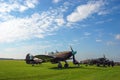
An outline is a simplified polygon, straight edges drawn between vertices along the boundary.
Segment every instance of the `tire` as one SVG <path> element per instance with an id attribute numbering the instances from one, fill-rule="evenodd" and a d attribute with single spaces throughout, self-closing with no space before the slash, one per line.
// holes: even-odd
<path id="1" fill-rule="evenodd" d="M 69 65 L 68 64 L 64 64 L 64 68 L 68 68 Z"/>
<path id="2" fill-rule="evenodd" d="M 62 64 L 60 63 L 58 63 L 58 68 L 62 68 Z"/>

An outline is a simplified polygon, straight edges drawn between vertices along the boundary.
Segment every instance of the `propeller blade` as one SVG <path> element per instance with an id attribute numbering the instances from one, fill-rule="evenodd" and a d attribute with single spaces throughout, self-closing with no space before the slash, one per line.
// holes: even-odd
<path id="1" fill-rule="evenodd" d="M 72 46 L 70 46 L 71 51 L 73 52 Z"/>
<path id="2" fill-rule="evenodd" d="M 77 52 L 78 51 L 73 51 L 72 53 L 74 56 Z"/>
<path id="3" fill-rule="evenodd" d="M 76 64 L 74 65 L 78 64 L 79 66 L 79 62 L 75 59 L 75 55 L 73 55 L 73 64 Z"/>
<path id="4" fill-rule="evenodd" d="M 74 56 L 77 52 L 78 51 L 74 51 L 72 47 L 73 46 L 70 46 L 72 53 Z"/>

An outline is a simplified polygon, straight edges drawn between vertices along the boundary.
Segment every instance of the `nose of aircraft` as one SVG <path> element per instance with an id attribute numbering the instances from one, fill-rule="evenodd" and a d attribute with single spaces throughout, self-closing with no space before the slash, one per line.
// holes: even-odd
<path id="1" fill-rule="evenodd" d="M 70 46 L 72 53 L 72 55 L 75 55 L 77 52 L 78 51 L 74 51 L 71 46 Z"/>

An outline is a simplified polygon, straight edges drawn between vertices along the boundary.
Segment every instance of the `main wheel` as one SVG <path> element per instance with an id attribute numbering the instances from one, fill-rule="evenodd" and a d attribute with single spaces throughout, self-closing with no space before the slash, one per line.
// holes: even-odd
<path id="1" fill-rule="evenodd" d="M 58 64 L 58 68 L 62 68 L 62 64 L 59 62 Z"/>
<path id="2" fill-rule="evenodd" d="M 99 65 L 101 64 L 97 63 L 97 67 L 101 66 Z"/>
<path id="3" fill-rule="evenodd" d="M 68 68 L 69 64 L 64 64 L 64 68 Z"/>

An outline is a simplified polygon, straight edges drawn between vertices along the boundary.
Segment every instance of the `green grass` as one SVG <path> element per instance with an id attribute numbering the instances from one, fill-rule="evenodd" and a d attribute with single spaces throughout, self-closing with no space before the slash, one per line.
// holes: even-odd
<path id="1" fill-rule="evenodd" d="M 70 64 L 70 68 L 66 69 L 62 68 L 64 69 L 57 69 L 57 64 L 46 63 L 40 64 L 42 65 L 33 66 L 26 64 L 25 61 L 6 60 L 0 60 L 0 80 L 120 80 L 120 66 L 115 66 L 113 69 L 112 67 L 108 68 L 92 66 L 87 66 L 87 67 L 83 65 L 80 67 L 79 68 L 74 65 L 71 62 Z"/>

